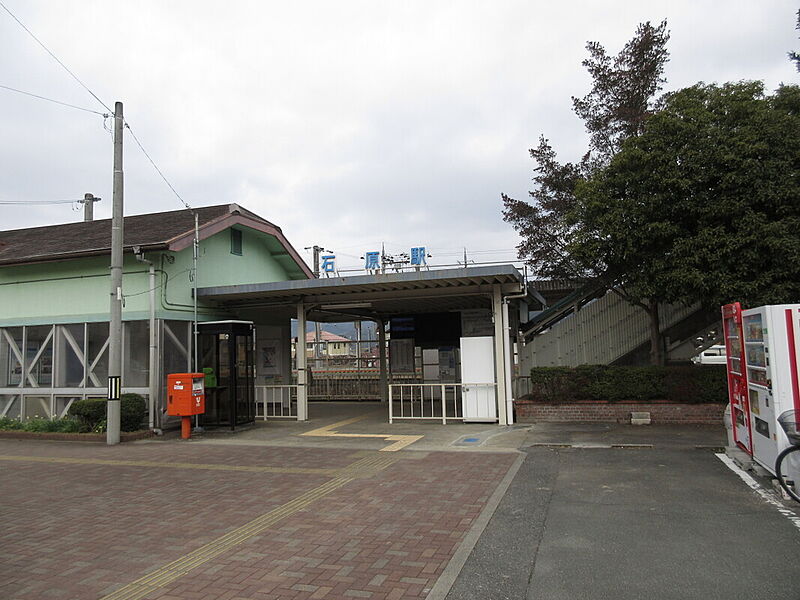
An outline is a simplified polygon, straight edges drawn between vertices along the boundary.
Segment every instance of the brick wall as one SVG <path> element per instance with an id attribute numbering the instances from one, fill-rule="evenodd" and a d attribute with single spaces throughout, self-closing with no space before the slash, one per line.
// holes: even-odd
<path id="1" fill-rule="evenodd" d="M 722 424 L 725 404 L 685 404 L 662 402 L 636 403 L 581 402 L 561 403 L 551 403 L 526 400 L 515 401 L 516 417 L 518 422 L 599 422 L 626 423 L 630 422 L 630 412 L 650 412 L 652 424 L 706 424 L 713 425 Z"/>

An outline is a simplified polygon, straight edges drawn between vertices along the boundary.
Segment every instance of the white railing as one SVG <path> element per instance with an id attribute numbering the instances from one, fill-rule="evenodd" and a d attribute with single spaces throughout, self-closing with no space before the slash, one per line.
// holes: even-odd
<path id="1" fill-rule="evenodd" d="M 488 388 L 493 397 L 495 383 L 394 383 L 389 385 L 389 422 L 396 420 L 440 420 L 444 425 L 448 421 L 463 420 L 462 401 L 465 393 L 471 390 L 476 391 Z"/>
<path id="2" fill-rule="evenodd" d="M 297 418 L 297 385 L 255 385 L 256 418 L 266 420 L 272 418 Z"/>

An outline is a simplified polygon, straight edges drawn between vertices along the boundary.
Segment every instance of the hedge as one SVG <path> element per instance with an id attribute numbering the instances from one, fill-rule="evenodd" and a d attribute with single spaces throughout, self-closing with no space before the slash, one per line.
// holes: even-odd
<path id="1" fill-rule="evenodd" d="M 35 417 L 22 421 L 5 417 L 0 418 L 0 431 L 16 431 L 58 433 L 79 433 L 82 429 L 82 424 L 75 419 L 70 417 L 49 419 L 50 418 Z"/>
<path id="2" fill-rule="evenodd" d="M 68 413 L 76 417 L 91 431 L 105 431 L 107 409 L 106 404 L 107 398 L 90 398 L 83 400 L 76 400 L 70 407 Z M 147 406 L 143 397 L 138 394 L 129 393 L 121 395 L 120 418 L 120 425 L 121 431 L 127 432 L 140 430 L 146 414 Z"/>
<path id="3" fill-rule="evenodd" d="M 556 402 L 591 401 L 621 402 L 663 400 L 679 403 L 723 403 L 728 402 L 726 370 L 724 365 L 702 365 L 659 367 L 635 367 L 600 365 L 585 365 L 576 367 L 537 367 L 532 369 L 530 395 L 533 400 Z"/>

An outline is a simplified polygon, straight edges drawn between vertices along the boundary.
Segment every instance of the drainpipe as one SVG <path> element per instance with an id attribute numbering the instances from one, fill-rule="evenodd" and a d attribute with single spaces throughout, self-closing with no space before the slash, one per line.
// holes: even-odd
<path id="1" fill-rule="evenodd" d="M 155 429 L 155 401 L 158 389 L 156 336 L 155 317 L 156 288 L 155 277 L 155 265 L 151 260 L 145 259 L 140 247 L 134 246 L 134 253 L 137 260 L 149 266 L 149 380 L 149 393 L 148 428 L 151 430 Z"/>

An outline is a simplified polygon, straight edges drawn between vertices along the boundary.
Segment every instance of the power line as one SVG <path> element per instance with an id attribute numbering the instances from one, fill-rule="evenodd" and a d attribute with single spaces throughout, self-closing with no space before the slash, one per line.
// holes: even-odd
<path id="1" fill-rule="evenodd" d="M 68 73 L 93 97 L 110 113 L 113 114 L 113 111 L 67 67 L 64 63 L 39 40 L 8 8 L 4 3 L 0 0 L 0 5 L 27 33 Z"/>
<path id="2" fill-rule="evenodd" d="M 109 114 L 105 116 L 113 115 L 114 112 L 85 84 L 51 51 L 46 47 L 42 41 L 38 39 L 6 5 L 0 0 L 0 6 L 71 76 L 93 97 L 107 110 Z M 143 146 L 131 128 L 127 121 L 123 124 L 130 132 L 135 142 L 156 171 L 173 193 L 188 210 L 193 211 L 192 207 L 185 201 L 169 181 Z M 5 88 L 15 91 L 48 100 L 50 99 L 38 96 L 10 88 Z M 52 100 L 51 100 L 75 108 L 81 108 Z"/>
<path id="3" fill-rule="evenodd" d="M 4 200 L 0 200 L 0 205 L 44 205 L 65 204 L 69 204 L 79 202 L 83 202 L 85 199 L 81 199 L 77 200 L 44 200 L 36 201 L 38 200 L 26 201 L 27 200 L 20 201 Z"/>
<path id="4" fill-rule="evenodd" d="M 0 88 L 28 96 L 47 101 L 60 105 L 72 108 L 78 110 L 93 113 L 102 116 L 106 118 L 110 116 L 109 113 L 103 113 L 94 110 L 71 104 L 50 98 L 29 92 L 21 90 L 0 84 Z"/>
<path id="5" fill-rule="evenodd" d="M 170 189 L 186 208 L 191 211 L 194 209 L 182 198 L 165 176 L 145 149 L 131 128 L 127 120 L 124 125 L 129 131 L 135 142 L 153 167 Z"/>
<path id="6" fill-rule="evenodd" d="M 61 66 L 91 95 L 104 107 L 108 110 L 109 114 L 97 113 L 105 117 L 113 115 L 113 111 L 89 88 L 52 52 L 6 7 L 4 3 L 0 0 L 0 6 Z M 191 206 L 184 200 L 165 176 L 145 149 L 135 134 L 127 121 L 123 124 L 130 132 L 132 137 L 140 149 L 156 171 L 170 189 L 186 208 L 191 211 Z M 76 108 L 81 108 L 76 106 L 64 103 L 10 88 L 5 88 L 43 99 L 48 100 Z M 88 109 L 80 109 L 95 112 Z"/>

